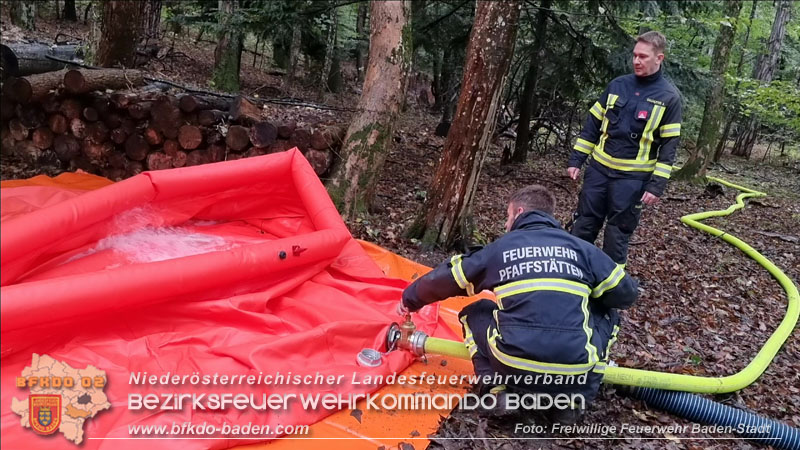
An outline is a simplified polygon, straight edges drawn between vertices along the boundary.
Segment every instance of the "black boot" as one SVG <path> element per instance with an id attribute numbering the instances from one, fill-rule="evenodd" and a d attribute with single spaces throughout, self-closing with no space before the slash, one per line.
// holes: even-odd
<path id="1" fill-rule="evenodd" d="M 573 425 L 581 420 L 583 413 L 583 409 L 577 408 L 568 408 L 564 409 L 554 408 L 550 408 L 547 412 L 548 419 L 553 423 L 559 423 L 565 425 Z"/>
<path id="2" fill-rule="evenodd" d="M 517 410 L 508 409 L 507 390 L 505 385 L 491 386 L 483 385 L 479 391 L 480 395 L 491 395 L 495 396 L 495 406 L 492 408 L 479 408 L 479 414 L 483 416 L 494 417 L 505 417 L 514 414 Z"/>

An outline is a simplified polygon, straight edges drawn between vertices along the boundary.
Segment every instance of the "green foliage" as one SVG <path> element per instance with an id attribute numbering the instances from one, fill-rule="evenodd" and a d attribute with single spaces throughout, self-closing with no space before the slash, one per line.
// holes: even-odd
<path id="1" fill-rule="evenodd" d="M 683 142 L 691 141 L 699 129 L 705 97 L 711 86 L 709 74 L 713 47 L 721 24 L 737 22 L 737 32 L 727 72 L 726 109 L 756 115 L 771 132 L 796 137 L 798 132 L 797 88 L 800 77 L 800 20 L 789 20 L 775 83 L 762 86 L 753 82 L 752 75 L 759 56 L 765 51 L 775 13 L 774 2 L 757 2 L 753 20 L 748 19 L 753 1 L 745 1 L 739 18 L 725 17 L 726 2 L 659 0 L 620 1 L 596 0 L 554 0 L 548 14 L 548 29 L 542 56 L 532 54 L 537 14 L 541 0 L 523 1 L 517 40 L 504 99 L 512 113 L 519 108 L 517 103 L 528 67 L 537 63 L 539 76 L 536 93 L 540 107 L 537 115 L 557 128 L 565 129 L 571 124 L 573 137 L 587 110 L 611 79 L 631 72 L 631 52 L 636 34 L 649 30 L 659 30 L 669 38 L 663 72 L 684 95 Z M 346 0 L 240 0 L 238 13 L 226 24 L 220 25 L 217 0 L 167 2 L 163 20 L 177 33 L 198 32 L 202 26 L 207 30 L 206 39 L 215 39 L 222 27 L 235 28 L 250 37 L 245 41 L 250 49 L 255 41 L 272 43 L 274 65 L 285 66 L 293 29 L 302 29 L 302 53 L 320 68 L 324 59 L 327 34 L 331 19 L 330 11 L 335 8 L 338 16 L 337 60 L 346 68 L 355 57 L 360 38 L 356 30 L 359 3 Z M 463 55 L 474 19 L 475 2 L 470 0 L 414 0 L 411 5 L 411 37 L 414 69 L 431 74 L 444 64 L 444 55 Z M 745 44 L 745 32 L 749 27 L 750 33 Z M 563 141 L 558 145 L 569 148 L 569 143 Z"/>
<path id="2" fill-rule="evenodd" d="M 455 52 L 462 51 L 466 48 L 474 17 L 475 2 L 459 0 L 425 0 L 412 2 L 411 19 L 411 42 L 413 46 L 415 58 L 415 69 L 433 73 L 435 60 L 441 57 L 442 52 Z"/>
<path id="3" fill-rule="evenodd" d="M 293 29 L 298 28 L 302 30 L 302 52 L 318 61 L 324 57 L 325 39 L 330 18 L 327 12 L 339 3 L 331 0 L 314 1 L 308 0 L 239 0 L 239 7 L 233 16 L 227 17 L 225 21 L 220 21 L 217 0 L 197 0 L 193 1 L 172 2 L 167 5 L 164 19 L 172 31 L 178 33 L 188 27 L 198 31 L 203 28 L 209 31 L 211 39 L 224 29 L 240 31 L 247 35 L 271 40 L 276 47 L 283 48 L 287 54 Z"/>
<path id="4" fill-rule="evenodd" d="M 750 79 L 740 80 L 740 85 L 738 91 L 733 93 L 733 100 L 739 103 L 741 114 L 746 117 L 756 116 L 763 125 L 776 130 L 781 130 L 787 134 L 791 134 L 795 136 L 800 136 L 800 89 L 792 83 L 784 81 L 774 81 L 766 84 Z M 735 80 L 730 80 L 730 84 Z"/>

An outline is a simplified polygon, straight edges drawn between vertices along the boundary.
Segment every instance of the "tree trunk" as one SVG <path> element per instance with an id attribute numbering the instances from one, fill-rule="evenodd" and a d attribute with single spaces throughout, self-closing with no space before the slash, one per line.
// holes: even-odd
<path id="1" fill-rule="evenodd" d="M 433 55 L 433 77 L 431 86 L 431 90 L 434 96 L 434 101 L 433 110 L 440 111 L 442 106 L 442 85 L 441 78 L 444 53 L 438 47 Z"/>
<path id="2" fill-rule="evenodd" d="M 720 26 L 720 31 L 715 44 L 711 65 L 711 88 L 706 97 L 703 117 L 695 150 L 691 154 L 687 162 L 674 175 L 675 180 L 685 180 L 692 179 L 698 176 L 704 176 L 713 157 L 712 151 L 718 135 L 724 97 L 724 78 L 736 32 L 736 27 L 742 4 L 742 0 L 732 0 L 727 3 L 726 15 L 729 22 L 723 22 Z"/>
<path id="3" fill-rule="evenodd" d="M 88 2 L 85 7 L 83 15 L 84 17 L 83 21 L 85 26 L 88 22 L 88 20 L 90 13 L 93 9 L 94 9 L 96 12 L 97 8 L 92 8 L 93 4 L 92 2 Z"/>
<path id="4" fill-rule="evenodd" d="M 25 30 L 35 30 L 36 2 L 25 0 L 11 0 L 7 2 L 11 23 Z"/>
<path id="5" fill-rule="evenodd" d="M 64 0 L 63 17 L 64 20 L 73 22 L 77 22 L 77 14 L 75 4 L 75 0 Z"/>
<path id="6" fill-rule="evenodd" d="M 289 59 L 287 71 L 287 87 L 291 88 L 294 85 L 297 78 L 297 72 L 299 64 L 299 55 L 301 44 L 301 32 L 300 27 L 293 27 L 292 36 L 289 52 Z"/>
<path id="7" fill-rule="evenodd" d="M 162 5 L 162 0 L 140 0 L 140 35 L 148 39 L 157 39 L 160 35 L 160 25 Z"/>
<path id="8" fill-rule="evenodd" d="M 331 67 L 328 73 L 327 85 L 330 92 L 335 93 L 340 93 L 344 86 L 344 82 L 341 69 L 341 60 L 339 48 L 338 32 L 334 44 L 334 50 L 331 63 Z"/>
<path id="9" fill-rule="evenodd" d="M 228 92 L 237 92 L 240 88 L 240 81 L 239 76 L 242 50 L 243 46 L 243 34 L 239 26 L 235 25 L 234 18 L 238 9 L 238 0 L 219 0 L 219 9 L 220 31 L 218 36 L 219 40 L 214 53 L 215 58 L 212 82 L 217 89 Z"/>
<path id="10" fill-rule="evenodd" d="M 423 245 L 430 247 L 438 244 L 449 248 L 458 240 L 470 238 L 471 234 L 468 223 L 471 207 L 483 161 L 487 153 L 496 122 L 496 112 L 511 60 L 520 12 L 520 1 L 493 2 L 484 1 L 478 3 L 468 47 L 461 92 L 454 122 L 446 140 L 441 160 L 434 176 L 423 211 L 409 231 L 410 236 L 422 239 Z"/>
<path id="11" fill-rule="evenodd" d="M 791 1 L 787 0 L 780 0 L 776 7 L 776 13 L 768 43 L 768 48 L 766 53 L 761 55 L 756 66 L 754 73 L 754 78 L 767 83 L 771 81 L 777 67 L 786 30 L 786 24 L 790 16 L 791 10 Z M 756 117 L 750 117 L 737 138 L 731 153 L 736 156 L 749 156 L 756 141 L 760 124 Z"/>
<path id="12" fill-rule="evenodd" d="M 282 69 L 288 69 L 288 65 L 291 43 L 284 34 L 280 34 L 279 36 L 274 36 L 272 41 L 273 51 L 273 65 Z"/>
<path id="13" fill-rule="evenodd" d="M 520 115 L 517 127 L 517 136 L 511 162 L 518 163 L 524 163 L 527 158 L 527 154 L 530 143 L 530 120 L 533 114 L 538 108 L 535 93 L 539 75 L 540 61 L 544 59 L 543 51 L 547 28 L 547 19 L 548 11 L 551 6 L 551 0 L 543 0 L 537 14 L 536 34 L 534 40 L 531 62 L 527 72 L 522 97 L 520 101 Z"/>
<path id="14" fill-rule="evenodd" d="M 358 14 L 356 24 L 357 43 L 356 48 L 356 66 L 358 82 L 363 82 L 365 73 L 367 48 L 365 48 L 369 38 L 366 29 L 366 21 L 369 3 L 365 1 L 358 4 Z"/>
<path id="15" fill-rule="evenodd" d="M 757 6 L 757 1 L 751 1 L 751 8 L 745 34 L 741 48 L 736 73 L 737 78 L 741 78 L 745 52 L 749 41 L 750 33 Z M 721 137 L 718 142 L 716 150 L 713 158 L 713 162 L 718 162 L 723 154 L 730 132 L 733 123 L 736 115 L 738 114 L 738 110 L 734 111 L 728 112 L 728 117 Z M 732 93 L 736 96 L 741 82 L 737 80 Z"/>
<path id="16" fill-rule="evenodd" d="M 336 38 L 338 26 L 338 10 L 334 6 L 330 12 L 328 32 L 326 46 L 326 50 L 323 67 L 320 76 L 319 93 L 321 94 L 326 91 L 330 90 L 328 82 L 334 55 L 336 48 Z"/>
<path id="17" fill-rule="evenodd" d="M 121 0 L 103 0 L 102 5 L 102 17 L 100 25 L 100 36 L 95 57 L 95 64 L 104 67 L 113 67 L 117 66 L 132 67 L 135 59 L 135 48 L 139 38 L 139 20 L 140 8 L 138 3 Z"/>
<path id="18" fill-rule="evenodd" d="M 442 117 L 438 128 L 445 133 L 437 133 L 437 136 L 446 137 L 455 112 L 459 91 L 459 82 L 463 69 L 462 65 L 464 60 L 464 55 L 461 49 L 451 48 L 445 50 L 445 54 L 443 59 L 441 80 L 442 88 Z"/>
<path id="19" fill-rule="evenodd" d="M 373 200 L 376 186 L 392 141 L 392 133 L 404 100 L 411 60 L 412 47 L 410 40 L 410 1 L 406 0 L 374 2 L 370 3 L 370 26 L 371 30 L 369 58 L 362 95 L 359 101 L 357 113 L 348 128 L 341 150 L 341 160 L 333 175 L 328 187 L 331 197 L 342 215 L 351 218 L 366 211 Z"/>

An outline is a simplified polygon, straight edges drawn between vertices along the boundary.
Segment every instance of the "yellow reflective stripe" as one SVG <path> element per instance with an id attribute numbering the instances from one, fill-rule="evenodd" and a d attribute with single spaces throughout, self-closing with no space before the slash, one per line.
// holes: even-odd
<path id="1" fill-rule="evenodd" d="M 596 347 L 591 343 L 591 339 L 593 332 L 589 325 L 588 297 L 583 297 L 581 306 L 584 316 L 583 328 L 587 336 L 587 342 L 585 346 L 588 356 L 588 364 L 592 364 L 597 363 L 599 359 Z"/>
<path id="2" fill-rule="evenodd" d="M 489 392 L 496 395 L 507 390 L 506 386 L 504 385 L 499 385 L 491 388 Z"/>
<path id="3" fill-rule="evenodd" d="M 498 334 L 498 337 L 500 334 L 498 330 L 499 328 L 498 311 L 500 310 L 496 309 L 494 310 L 493 311 L 493 316 L 495 323 L 496 328 L 494 332 Z M 488 333 L 487 336 L 488 338 Z"/>
<path id="4" fill-rule="evenodd" d="M 601 126 L 601 130 L 602 134 L 599 143 L 595 149 L 596 150 L 602 150 L 606 141 L 608 137 L 607 130 L 609 122 L 607 117 L 604 115 Z M 607 109 L 611 109 L 614 105 L 617 99 L 618 99 L 618 95 L 613 94 L 609 94 L 607 100 Z"/>
<path id="5" fill-rule="evenodd" d="M 597 363 L 593 369 L 593 372 L 602 373 L 604 373 L 607 366 L 607 364 L 605 362 L 601 361 Z"/>
<path id="6" fill-rule="evenodd" d="M 607 167 L 623 171 L 632 171 L 651 172 L 654 170 L 657 159 L 646 161 L 640 161 L 633 159 L 625 159 L 612 157 L 606 153 L 599 146 L 596 147 L 592 157 L 597 161 Z M 601 143 L 603 142 L 601 137 Z"/>
<path id="7" fill-rule="evenodd" d="M 549 363 L 532 360 L 509 355 L 503 352 L 497 347 L 496 340 L 499 335 L 495 329 L 495 333 L 489 335 L 489 348 L 495 358 L 502 363 L 507 366 L 522 370 L 555 374 L 562 374 L 566 375 L 575 374 L 579 374 L 587 372 L 593 368 L 596 362 L 592 362 L 584 364 L 567 364 Z"/>
<path id="8" fill-rule="evenodd" d="M 679 136 L 680 135 L 681 125 L 680 123 L 673 123 L 671 124 L 665 124 L 659 129 L 660 135 L 663 138 Z"/>
<path id="9" fill-rule="evenodd" d="M 609 358 L 610 350 L 613 344 L 616 342 L 619 329 L 619 325 L 614 325 L 612 332 L 612 335 L 607 344 L 606 350 L 605 352 L 604 359 L 606 362 Z"/>
<path id="10" fill-rule="evenodd" d="M 460 268 L 460 264 L 462 255 L 454 255 L 451 259 L 451 271 L 452 275 L 458 286 L 462 289 L 466 289 L 466 278 L 461 276 Z"/>
<path id="11" fill-rule="evenodd" d="M 593 116 L 599 120 L 603 120 L 603 117 L 605 113 L 605 110 L 599 102 L 595 102 L 595 103 L 590 110 L 590 112 Z"/>
<path id="12" fill-rule="evenodd" d="M 591 151 L 586 150 L 582 148 L 577 144 L 572 149 L 577 151 L 588 155 L 591 154 Z"/>
<path id="13" fill-rule="evenodd" d="M 509 296 L 528 292 L 539 291 L 555 291 L 568 293 L 584 297 L 590 294 L 590 288 L 585 284 L 564 279 L 554 278 L 542 278 L 540 279 L 531 279 L 518 281 L 499 286 L 493 290 L 498 301 Z"/>
<path id="14" fill-rule="evenodd" d="M 578 138 L 576 143 L 573 148 L 578 151 L 586 154 L 590 154 L 594 148 L 595 144 L 580 138 Z"/>
<path id="15" fill-rule="evenodd" d="M 594 149 L 595 145 L 595 144 L 589 141 L 579 138 L 577 140 L 577 144 L 581 144 L 582 147 L 587 149 L 590 150 Z"/>
<path id="16" fill-rule="evenodd" d="M 451 258 L 451 272 L 458 286 L 462 289 L 466 290 L 468 296 L 472 296 L 475 295 L 473 285 L 467 281 L 467 279 L 464 274 L 462 266 L 462 255 L 456 255 Z"/>
<path id="17" fill-rule="evenodd" d="M 640 161 L 646 161 L 649 156 L 650 151 L 654 138 L 653 134 L 656 128 L 657 129 L 663 115 L 665 108 L 659 105 L 654 105 L 650 118 L 646 124 L 639 143 L 639 151 L 636 159 Z"/>
<path id="18" fill-rule="evenodd" d="M 466 315 L 460 318 L 460 320 L 465 332 L 464 342 L 468 350 L 471 357 L 477 353 L 477 346 L 474 340 L 473 334 L 467 323 L 467 317 Z"/>
<path id="19" fill-rule="evenodd" d="M 607 291 L 617 286 L 625 276 L 624 267 L 623 265 L 617 265 L 610 275 L 592 290 L 591 296 L 594 298 L 600 297 L 602 295 Z"/>
<path id="20" fill-rule="evenodd" d="M 659 163 L 657 163 L 653 174 L 659 176 L 669 179 L 671 174 L 672 166 L 667 164 Z"/>

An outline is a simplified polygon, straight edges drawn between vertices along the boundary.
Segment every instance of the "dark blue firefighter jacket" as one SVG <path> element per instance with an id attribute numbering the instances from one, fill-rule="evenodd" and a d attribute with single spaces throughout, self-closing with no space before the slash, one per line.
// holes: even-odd
<path id="1" fill-rule="evenodd" d="M 567 233 L 551 215 L 537 211 L 528 211 L 520 215 L 515 221 L 510 232 L 483 248 L 463 255 L 456 255 L 410 285 L 403 293 L 403 302 L 412 312 L 434 302 L 456 295 L 472 295 L 483 290 L 493 290 L 498 304 L 493 323 L 488 330 L 471 330 L 489 333 L 489 349 L 494 357 L 508 366 L 528 371 L 570 375 L 584 373 L 593 369 L 601 369 L 607 356 L 607 347 L 616 335 L 618 318 L 614 309 L 631 307 L 637 297 L 637 283 L 597 247 Z"/>

